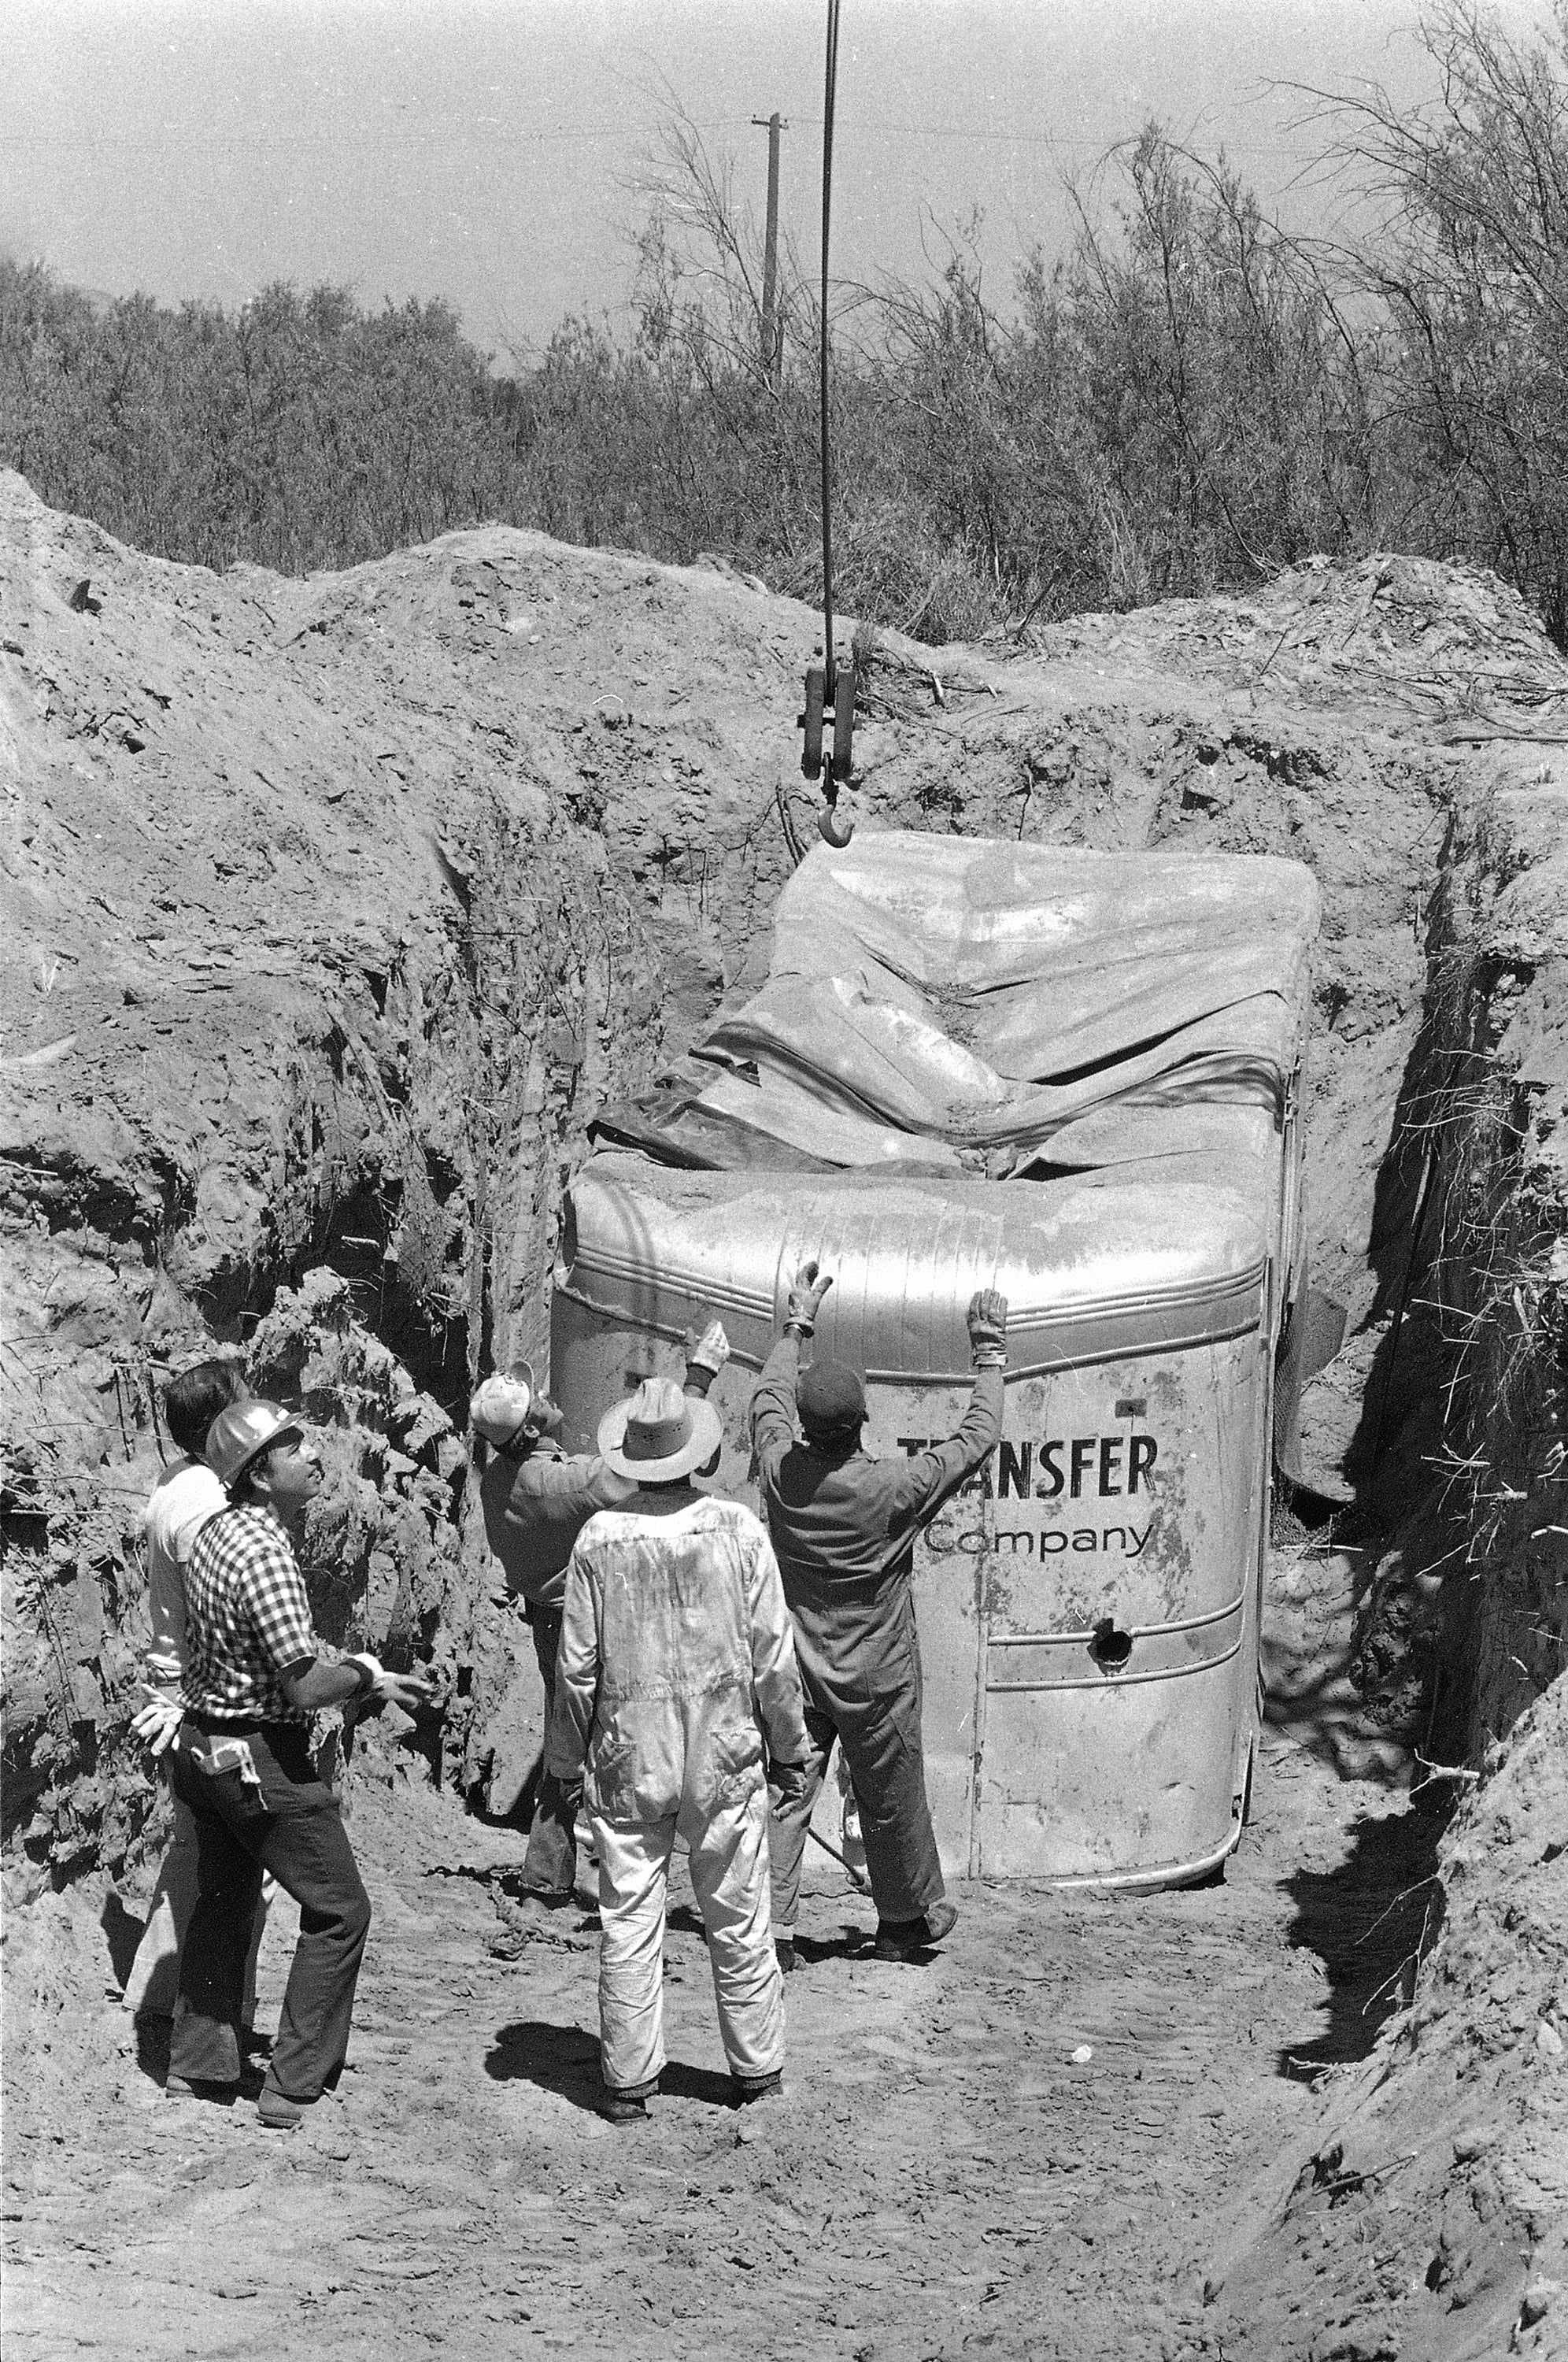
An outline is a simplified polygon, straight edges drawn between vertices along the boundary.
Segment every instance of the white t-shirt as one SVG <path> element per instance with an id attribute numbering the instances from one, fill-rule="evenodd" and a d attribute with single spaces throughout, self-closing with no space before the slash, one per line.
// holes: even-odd
<path id="1" fill-rule="evenodd" d="M 182 1572 L 199 1530 L 215 1513 L 226 1506 L 228 1496 L 215 1472 L 204 1462 L 188 1456 L 163 1472 L 142 1517 L 149 1558 L 149 1607 L 152 1640 L 147 1661 L 149 1677 L 160 1687 L 179 1683 L 186 1666 L 186 1611 Z"/>

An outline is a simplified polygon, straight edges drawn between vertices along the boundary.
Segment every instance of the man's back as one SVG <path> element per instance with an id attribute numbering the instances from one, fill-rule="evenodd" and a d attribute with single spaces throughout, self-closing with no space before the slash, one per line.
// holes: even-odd
<path id="1" fill-rule="evenodd" d="M 636 1489 L 594 1455 L 566 1455 L 551 1440 L 540 1437 L 521 1452 L 495 1451 L 480 1480 L 480 1498 L 490 1548 L 502 1565 L 510 1588 L 534 1606 L 559 1607 L 564 1594 L 565 1571 L 579 1532 L 591 1515 L 630 1498 Z"/>
<path id="2" fill-rule="evenodd" d="M 143 1521 L 148 1548 L 149 1583 L 148 1608 L 152 1638 L 148 1662 L 153 1679 L 160 1682 L 177 1682 L 184 1670 L 187 1649 L 183 1571 L 200 1530 L 208 1519 L 226 1507 L 227 1497 L 215 1473 L 202 1461 L 188 1456 L 163 1473 L 148 1501 Z"/>
<path id="3" fill-rule="evenodd" d="M 580 1534 L 569 1574 L 559 1670 L 569 1714 L 586 1743 L 589 1801 L 610 1818 L 647 1819 L 676 1811 L 683 1798 L 710 1804 L 762 1761 L 761 1729 L 782 1760 L 798 1760 L 804 1743 L 793 1644 L 776 1560 L 759 1519 L 739 1504 L 699 1496 L 663 1511 L 608 1510 L 595 1514 Z"/>
<path id="4" fill-rule="evenodd" d="M 859 1448 L 848 1452 L 826 1452 L 808 1441 L 793 1444 L 764 1474 L 765 1503 L 790 1607 L 835 1605 L 872 1611 L 888 1589 L 908 1575 L 907 1556 L 897 1546 L 910 1533 L 933 1486 L 911 1479 L 909 1461 L 878 1460 Z"/>
<path id="5" fill-rule="evenodd" d="M 598 1582 L 602 1699 L 705 1696 L 721 1688 L 749 1688 L 751 1674 L 749 1588 L 767 1540 L 756 1517 L 738 1504 L 704 1497 L 674 1514 L 640 1515 L 634 1509 L 600 1511 L 585 1527 L 579 1544 Z"/>
<path id="6" fill-rule="evenodd" d="M 999 1369 L 980 1368 L 965 1418 L 955 1436 L 911 1457 L 876 1459 L 854 1442 L 838 1446 L 796 1438 L 797 1341 L 787 1334 L 766 1363 L 752 1405 L 753 1440 L 770 1536 L 778 1557 L 788 1603 L 807 1633 L 844 1649 L 871 1639 L 908 1587 L 911 1542 L 916 1525 L 994 1446 L 1001 1429 L 1002 1377 Z"/>

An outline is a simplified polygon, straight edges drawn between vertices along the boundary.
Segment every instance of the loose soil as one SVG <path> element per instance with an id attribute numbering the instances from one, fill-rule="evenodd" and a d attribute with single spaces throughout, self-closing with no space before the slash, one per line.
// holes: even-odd
<path id="1" fill-rule="evenodd" d="M 337 2353 L 400 2357 L 424 2350 L 938 2357 L 967 2354 L 1179 2358 L 1221 2352 L 1211 2281 L 1238 2223 L 1316 2143 L 1325 2099 L 1312 2078 L 1353 2074 L 1420 1934 L 1422 1892 L 1384 1915 L 1390 1868 L 1411 1887 L 1430 1870 L 1433 1823 L 1376 1783 L 1341 1780 L 1288 1739 L 1273 1742 L 1262 1764 L 1253 1827 L 1222 1885 L 1139 1899 L 1078 1899 L 999 1886 L 966 1890 L 957 1933 L 931 1966 L 889 1968 L 866 1956 L 874 1915 L 830 1863 L 811 1880 L 801 1971 L 788 1984 L 788 2095 L 739 2114 L 730 2105 L 700 1927 L 683 1872 L 675 1878 L 666 1977 L 668 2067 L 647 2127 L 613 2128 L 597 2118 L 596 1939 L 591 1919 L 508 1901 L 503 1866 L 521 1846 L 464 1822 L 405 1783 L 357 1794 L 352 1825 L 377 1906 L 349 2074 L 299 2136 L 267 2136 L 251 2112 L 167 2102 L 110 2001 L 111 1946 L 85 1905 L 39 1905 L 79 1968 L 71 2003 L 34 2032 L 37 2080 L 6 2128 L 19 2245 L 7 2276 L 8 2352 L 20 2362 L 104 2349 L 122 2357 L 284 2354 L 321 2338 Z M 275 1988 L 284 1948 L 271 1940 L 262 1986 Z"/>
<path id="2" fill-rule="evenodd" d="M 1568 2272 L 1568 1695 L 1559 1683 L 1448 1834 L 1438 1794 L 1336 1774 L 1323 1754 L 1273 1731 L 1259 1767 L 1253 1821 L 1222 1882 L 1186 1892 L 1114 1899 L 970 1885 L 952 1941 L 926 1965 L 884 1966 L 867 1955 L 872 1911 L 830 1863 L 812 1858 L 798 1972 L 787 1985 L 790 2060 L 783 2099 L 741 2113 L 730 2105 L 699 1919 L 678 1862 L 666 1959 L 668 2070 L 647 2125 L 613 2128 L 597 2117 L 596 1920 L 513 1899 L 521 1838 L 463 1816 L 381 1732 L 352 1784 L 351 1826 L 376 1909 L 348 2072 L 293 2136 L 263 2134 L 249 2110 L 165 2099 L 159 2030 L 131 2027 L 116 1997 L 138 1927 L 116 1900 L 78 1884 L 36 1904 L 7 1934 L 6 2353 L 17 2359 L 270 2356 L 312 2345 L 395 2362 L 425 2352 L 801 2356 L 925 2362 L 972 2354 L 1066 2362 L 1472 2362 L 1506 2353 L 1562 2354 Z M 293 1937 L 280 1909 L 263 1951 L 259 2024 L 271 2023 Z"/>
<path id="3" fill-rule="evenodd" d="M 1441 1589 L 1468 1577 L 1434 1482 L 1435 1404 L 1454 1368 L 1419 1286 L 1397 1358 L 1390 1317 L 1411 1267 L 1445 899 L 1474 912 L 1476 1029 L 1520 1095 L 1507 1115 L 1551 1253 L 1512 1297 L 1542 1334 L 1568 1288 L 1568 800 L 1563 666 L 1518 601 L 1486 576 L 1402 559 L 1306 566 L 1256 593 L 1056 626 L 1019 650 L 877 649 L 861 730 L 855 822 L 1102 847 L 1283 852 L 1310 863 L 1323 893 L 1307 1118 L 1311 1265 L 1351 1310 L 1346 1352 L 1307 1392 L 1305 1465 L 1343 1514 L 1298 1502 L 1275 1554 L 1264 1643 L 1272 1716 L 1252 1827 L 1221 1884 L 1138 1900 L 966 1888 L 957 1935 L 929 1967 L 892 1970 L 865 1957 L 870 1909 L 824 1869 L 790 2005 L 788 2096 L 742 2117 L 728 2109 L 700 1934 L 679 1881 L 668 1953 L 671 2072 L 648 2125 L 615 2131 L 594 2115 L 595 1935 L 585 1912 L 535 1918 L 507 1893 L 538 1729 L 530 1649 L 492 1590 L 459 1429 L 470 1378 L 512 1352 L 543 1359 L 561 1192 L 602 1101 L 644 1087 L 765 965 L 770 908 L 816 818 L 791 726 L 816 618 L 736 578 L 487 528 L 308 583 L 160 565 L 0 479 L 0 1510 L 5 1534 L 6 2342 L 21 2362 L 69 2356 L 487 2353 L 707 2354 L 1415 2362 L 1568 2350 L 1568 1714 L 1562 1599 L 1559 1407 L 1513 1483 L 1529 1614 L 1491 1636 L 1490 1749 L 1428 1781 Z M 127 1731 L 143 1636 L 135 1517 L 158 1471 L 162 1373 L 221 1341 L 325 1427 L 330 1478 L 304 1551 L 319 1630 L 436 1672 L 439 1714 L 362 1738 L 348 1796 L 377 1910 L 350 2072 L 293 2140 L 161 2094 L 158 2039 L 134 2036 L 117 2000 L 166 1827 L 158 1788 Z M 263 2023 L 279 1998 L 290 1942 L 280 1913 L 263 1964 Z"/>

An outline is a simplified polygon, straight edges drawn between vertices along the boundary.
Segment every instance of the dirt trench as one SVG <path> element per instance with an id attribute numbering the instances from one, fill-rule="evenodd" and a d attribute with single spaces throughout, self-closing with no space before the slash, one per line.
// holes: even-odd
<path id="1" fill-rule="evenodd" d="M 1563 776 L 1549 725 L 1564 672 L 1523 610 L 1487 579 L 1399 560 L 1300 570 L 1258 595 L 1057 626 L 1021 652 L 878 650 L 862 734 L 856 825 L 1293 853 L 1324 890 L 1308 1120 L 1312 1264 L 1351 1309 L 1348 1350 L 1308 1393 L 1308 1454 L 1326 1496 L 1284 1504 L 1266 1637 L 1272 1728 L 1255 1827 L 1222 1886 L 1115 1905 L 974 1888 L 955 1943 L 929 1969 L 895 1973 L 856 1956 L 866 1909 L 830 1883 L 790 2008 L 790 2095 L 754 2126 L 725 2111 L 695 1925 L 678 1918 L 670 1983 L 679 2067 L 647 2133 L 618 2139 L 591 2115 L 593 1930 L 580 1918 L 527 1924 L 504 1888 L 520 1840 L 469 1814 L 513 1808 L 532 1751 L 527 1651 L 491 1593 L 458 1429 L 469 1377 L 498 1353 L 542 1351 L 559 1192 L 597 1098 L 639 1086 L 761 966 L 770 903 L 813 819 L 790 729 L 810 617 L 728 579 L 488 530 L 309 584 L 158 566 L 46 510 L 13 478 L 0 484 L 0 778 L 19 824 L 5 866 L 3 1225 L 15 1285 L 0 1341 L 5 1427 L 7 2331 L 21 2354 L 272 2351 L 309 2334 L 400 2356 L 426 2344 L 870 2354 L 1429 2356 L 1548 2349 L 1562 2325 L 1552 2159 L 1563 2019 L 1561 1461 Z M 127 1733 L 141 1595 L 133 1514 L 157 1470 L 160 1369 L 218 1341 L 327 1427 L 333 1479 L 306 1553 L 322 1629 L 436 1668 L 442 1711 L 366 1743 L 349 1793 L 380 1909 L 346 2096 L 282 2156 L 243 2122 L 166 2106 L 115 2000 L 163 1834 L 160 1796 Z M 1456 1776 L 1410 1780 L 1434 1747 Z"/>
<path id="2" fill-rule="evenodd" d="M 138 2048 L 105 1975 L 135 1932 L 77 1886 L 39 1904 L 9 1940 L 10 2002 L 34 1988 L 27 2087 L 6 2120 L 6 2347 L 28 2362 L 73 2355 L 259 2356 L 320 2341 L 366 2357 L 505 2352 L 943 2357 L 1375 2362 L 1559 2351 L 1565 2145 L 1559 2056 L 1541 2041 L 1540 1990 L 1562 1972 L 1565 1870 L 1536 1870 L 1562 1794 L 1562 1704 L 1534 1742 L 1557 1757 L 1555 1798 L 1530 1783 L 1507 1799 L 1517 1888 L 1535 1884 L 1528 1947 L 1463 1907 L 1437 1950 L 1424 2016 L 1403 2006 L 1428 1922 L 1441 1816 L 1275 1735 L 1262 1762 L 1253 1828 L 1220 1886 L 1115 1901 L 995 1887 L 966 1889 L 958 1933 L 928 1967 L 885 1967 L 867 1957 L 871 1913 L 827 1865 L 809 1882 L 784 2099 L 737 2115 L 716 2037 L 701 1926 L 678 1869 L 665 1981 L 670 2063 L 646 2126 L 609 2127 L 597 2115 L 593 1920 L 508 1900 L 519 1839 L 468 1823 L 400 1773 L 357 1785 L 352 1826 L 377 1910 L 348 2075 L 299 2136 L 270 2140 L 235 2112 L 161 2099 L 157 2041 Z M 263 1965 L 261 2015 L 281 1990 L 286 1930 L 272 1927 Z"/>

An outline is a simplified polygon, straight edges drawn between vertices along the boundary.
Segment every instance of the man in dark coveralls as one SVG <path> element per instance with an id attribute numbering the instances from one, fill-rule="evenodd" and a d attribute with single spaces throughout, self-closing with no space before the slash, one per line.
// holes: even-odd
<path id="1" fill-rule="evenodd" d="M 556 1678 L 568 1564 L 580 1529 L 596 1511 L 622 1507 L 638 1489 L 595 1453 L 566 1454 L 557 1440 L 564 1424 L 561 1411 L 537 1388 L 528 1363 L 517 1363 L 509 1374 L 488 1378 L 472 1399 L 469 1424 L 492 1450 L 480 1479 L 480 1496 L 488 1542 L 530 1628 L 545 1691 L 547 1754 L 556 1706 Z M 581 1783 L 563 1783 L 547 1769 L 541 1777 L 521 1881 L 525 1891 L 552 1904 L 570 1898 L 576 1875 L 575 1829 Z M 703 1398 L 730 1352 L 721 1323 L 712 1321 L 688 1354 L 685 1393 Z"/>
<path id="2" fill-rule="evenodd" d="M 924 1782 L 921 1724 L 922 1681 L 911 1587 L 913 1541 L 918 1526 L 999 1443 L 1002 1418 L 1007 1305 L 996 1291 L 977 1291 L 966 1313 L 977 1385 L 957 1434 L 911 1459 L 877 1460 L 861 1448 L 867 1400 L 861 1376 L 834 1361 L 799 1368 L 801 1341 L 813 1334 L 816 1311 L 830 1284 L 811 1263 L 796 1275 L 782 1337 L 765 1364 L 751 1407 L 752 1438 L 767 1518 L 795 1629 L 811 1750 L 800 1793 L 775 1797 L 771 1830 L 774 1932 L 782 1967 L 793 1970 L 801 1864 L 811 1816 L 835 1736 L 843 1747 L 855 1790 L 878 1916 L 877 1957 L 906 1960 L 946 1937 L 958 1915 L 944 1894 Z"/>

